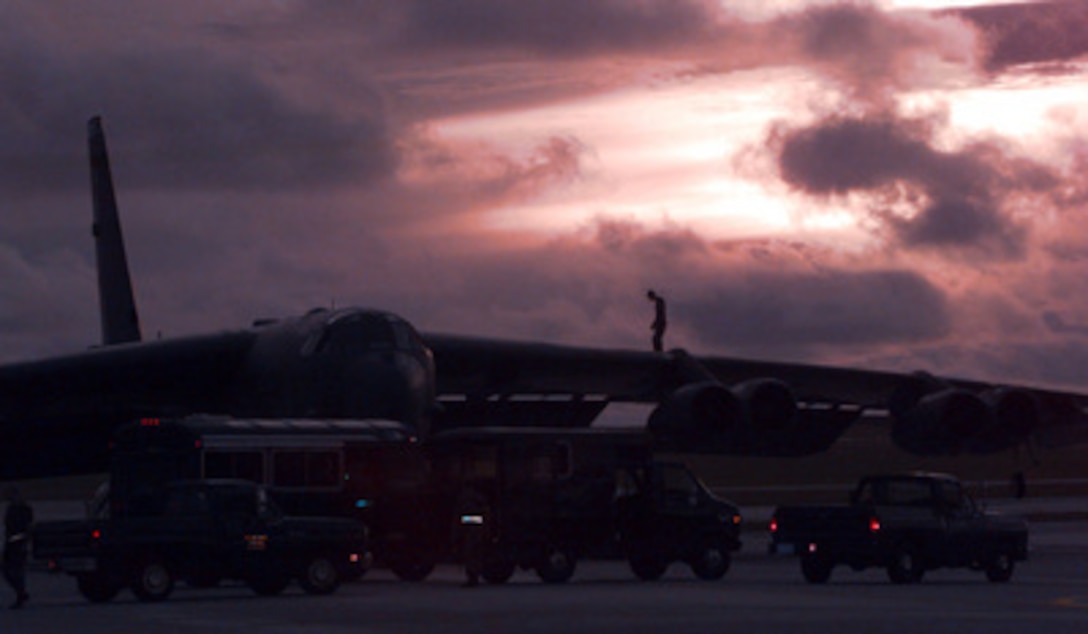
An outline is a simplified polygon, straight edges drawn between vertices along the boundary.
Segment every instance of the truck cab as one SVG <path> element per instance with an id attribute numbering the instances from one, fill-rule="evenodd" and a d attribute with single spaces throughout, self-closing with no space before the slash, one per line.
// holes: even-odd
<path id="1" fill-rule="evenodd" d="M 486 519 L 488 542 L 482 577 L 493 584 L 507 581 L 518 568 L 534 570 L 543 581 L 557 584 L 571 579 L 579 559 L 627 559 L 636 575 L 649 581 L 661 577 L 671 562 L 686 561 L 701 579 L 719 579 L 728 571 L 732 553 L 739 549 L 740 513 L 734 505 L 714 497 L 683 464 L 654 462 L 647 437 L 641 433 L 589 429 L 563 430 L 488 428 L 450 432 L 432 440 L 429 447 L 439 500 L 456 500 L 465 486 L 479 489 L 487 499 L 491 517 Z M 455 518 L 456 508 L 443 511 L 446 517 Z M 456 561 L 458 554 L 451 543 L 450 553 Z"/>

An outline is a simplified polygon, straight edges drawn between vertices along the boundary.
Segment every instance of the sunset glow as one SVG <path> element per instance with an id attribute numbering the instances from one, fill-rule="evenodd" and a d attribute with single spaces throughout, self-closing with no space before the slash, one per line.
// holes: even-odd
<path id="1" fill-rule="evenodd" d="M 1088 132 L 1088 3 L 1059 0 L 1031 3 L 897 1 L 552 0 L 526 3 L 473 0 L 336 3 L 197 0 L 150 10 L 129 0 L 105 0 L 92 11 L 74 0 L 46 3 L 17 0 L 0 9 L 5 90 L 0 99 L 0 179 L 7 208 L 0 222 L 0 354 L 11 360 L 87 347 L 97 334 L 83 123 L 97 113 L 105 119 L 142 323 L 166 336 L 241 326 L 255 318 L 299 313 L 313 306 L 357 304 L 391 309 L 425 330 L 628 348 L 647 345 L 645 288 L 656 288 L 670 299 L 670 344 L 704 353 L 852 365 L 1083 388 L 1088 382 Z"/>

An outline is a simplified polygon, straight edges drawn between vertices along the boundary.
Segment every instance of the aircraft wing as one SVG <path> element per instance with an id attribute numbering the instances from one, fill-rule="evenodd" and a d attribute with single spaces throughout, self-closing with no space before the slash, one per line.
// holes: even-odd
<path id="1" fill-rule="evenodd" d="M 224 411 L 227 390 L 251 341 L 251 332 L 233 332 L 206 336 L 109 346 L 49 359 L 0 365 L 0 479 L 65 475 L 101 471 L 108 462 L 108 443 L 113 427 L 143 416 Z"/>
<path id="2" fill-rule="evenodd" d="M 654 404 L 647 426 L 664 446 L 680 450 L 762 455 L 799 455 L 823 451 L 863 414 L 886 416 L 893 439 L 905 449 L 921 455 L 994 452 L 1032 440 L 1049 445 L 1088 440 L 1087 395 L 1038 388 L 943 378 L 920 372 L 912 374 L 720 357 L 693 357 L 681 349 L 663 353 L 553 345 L 435 334 L 423 335 L 435 358 L 440 409 L 435 427 L 508 424 L 515 419 L 532 424 L 580 426 L 589 424 L 610 401 Z"/>
<path id="3" fill-rule="evenodd" d="M 83 416 L 99 412 L 148 410 L 163 413 L 173 410 L 221 409 L 223 386 L 227 385 L 252 341 L 252 332 L 239 331 L 220 334 L 97 348 L 80 353 L 49 359 L 0 366 L 0 415 L 4 420 L 17 421 L 26 418 L 37 421 L 58 417 Z"/>

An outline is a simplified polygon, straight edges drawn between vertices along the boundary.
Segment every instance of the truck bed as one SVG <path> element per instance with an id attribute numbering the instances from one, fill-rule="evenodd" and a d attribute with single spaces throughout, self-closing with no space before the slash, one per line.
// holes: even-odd
<path id="1" fill-rule="evenodd" d="M 846 541 L 853 542 L 859 538 L 868 535 L 870 531 L 870 523 L 873 513 L 869 508 L 850 506 L 833 506 L 800 505 L 779 507 L 774 514 L 775 532 L 775 542 L 780 546 L 777 551 L 782 553 L 799 552 L 811 543 L 830 544 Z"/>

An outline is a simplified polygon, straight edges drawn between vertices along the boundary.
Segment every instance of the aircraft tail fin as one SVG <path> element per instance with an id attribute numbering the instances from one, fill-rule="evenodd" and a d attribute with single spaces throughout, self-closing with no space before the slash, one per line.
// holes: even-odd
<path id="1" fill-rule="evenodd" d="M 141 332 L 131 282 L 112 179 L 102 122 L 100 117 L 96 116 L 89 120 L 87 126 L 93 201 L 93 220 L 92 231 L 95 241 L 102 338 L 102 345 L 141 341 Z"/>

